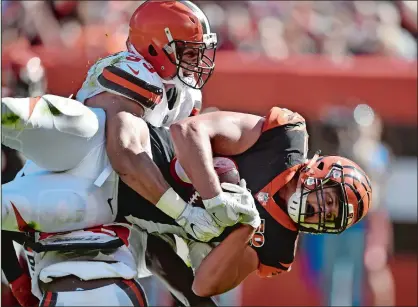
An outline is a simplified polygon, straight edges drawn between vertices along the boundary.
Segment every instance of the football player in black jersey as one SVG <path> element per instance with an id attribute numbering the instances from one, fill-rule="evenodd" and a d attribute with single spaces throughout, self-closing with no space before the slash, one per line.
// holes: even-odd
<path id="1" fill-rule="evenodd" d="M 232 112 L 215 112 L 186 119 L 170 127 L 171 137 L 167 130 L 149 126 L 153 159 L 167 182 L 180 198 L 188 200 L 193 192 L 184 187 L 184 182 L 190 182 L 203 200 L 203 205 L 214 217 L 215 222 L 226 229 L 221 235 L 212 239 L 209 244 L 198 242 L 189 236 L 190 257 L 197 254 L 203 259 L 190 259 L 201 266 L 197 268 L 192 290 L 199 296 L 211 296 L 223 293 L 235 287 L 256 269 L 261 277 L 270 277 L 289 270 L 293 261 L 299 232 L 338 234 L 356 223 L 366 215 L 371 204 L 371 186 L 369 178 L 357 164 L 343 157 L 315 155 L 312 159 L 307 160 L 308 138 L 304 117 L 287 109 L 273 108 L 266 117 Z M 120 181 L 118 202 L 121 218 L 128 216 L 128 220 L 154 233 L 170 232 L 176 222 L 156 207 L 148 205 L 146 200 Z M 212 161 L 217 155 L 234 160 L 243 181 L 233 189 L 225 190 L 225 185 L 220 183 Z M 187 179 L 179 183 L 179 176 L 172 176 L 176 162 L 184 169 Z M 233 195 L 247 210 L 240 208 L 235 212 L 236 207 L 224 199 L 226 194 Z M 130 205 L 133 198 L 136 206 Z M 247 188 L 251 191 L 249 200 Z"/>
<path id="2" fill-rule="evenodd" d="M 366 215 L 371 205 L 372 190 L 369 178 L 357 164 L 345 158 L 337 156 L 320 156 L 316 154 L 311 160 L 307 159 L 307 145 L 308 137 L 305 121 L 299 114 L 280 108 L 273 108 L 265 118 L 250 114 L 227 112 L 215 112 L 184 120 L 171 126 L 170 130 L 177 158 L 206 205 L 223 193 L 222 188 L 212 164 L 212 156 L 226 156 L 234 160 L 237 165 L 241 178 L 245 179 L 261 218 L 261 224 L 257 229 L 245 224 L 227 228 L 221 236 L 212 240 L 221 242 L 201 263 L 195 274 L 193 290 L 198 296 L 211 296 L 226 292 L 239 284 L 252 272 L 258 270 L 259 276 L 268 277 L 289 270 L 293 261 L 299 232 L 337 234 L 358 222 Z"/>

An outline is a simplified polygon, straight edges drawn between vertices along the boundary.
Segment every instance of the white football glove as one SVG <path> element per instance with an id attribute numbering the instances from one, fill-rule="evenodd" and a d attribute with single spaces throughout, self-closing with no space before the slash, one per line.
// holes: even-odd
<path id="1" fill-rule="evenodd" d="M 172 188 L 169 188 L 161 197 L 156 206 L 158 208 L 171 217 L 191 236 L 199 241 L 205 242 L 209 241 L 213 238 L 218 237 L 223 231 L 225 229 L 217 224 L 209 213 L 204 209 L 187 204 Z"/>
<path id="2" fill-rule="evenodd" d="M 240 222 L 251 226 L 256 229 L 261 223 L 258 210 L 256 208 L 253 196 L 247 189 L 245 180 L 241 179 L 240 184 L 237 185 L 229 183 L 222 183 L 221 186 L 224 191 L 214 198 L 207 200 L 203 200 L 203 203 L 207 211 L 213 216 L 215 221 L 221 226 L 225 227 L 234 225 Z"/>
<path id="3" fill-rule="evenodd" d="M 176 220 L 176 221 L 186 232 L 199 241 L 203 242 L 207 242 L 214 238 L 219 236 L 224 230 L 224 227 L 219 226 L 209 213 L 204 209 L 199 207 L 195 207 L 191 205 L 187 205 L 184 210 Z"/>

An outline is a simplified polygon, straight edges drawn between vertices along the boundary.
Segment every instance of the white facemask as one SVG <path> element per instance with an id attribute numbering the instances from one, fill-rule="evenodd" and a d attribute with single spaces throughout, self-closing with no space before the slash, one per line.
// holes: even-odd
<path id="1" fill-rule="evenodd" d="M 308 194 L 306 193 L 302 196 L 303 192 L 301 188 L 297 188 L 296 190 L 291 196 L 288 201 L 287 206 L 288 213 L 291 218 L 295 223 L 302 222 L 304 221 L 304 215 L 301 216 L 299 222 L 299 216 L 301 212 L 302 214 L 306 212 L 306 205 Z"/>

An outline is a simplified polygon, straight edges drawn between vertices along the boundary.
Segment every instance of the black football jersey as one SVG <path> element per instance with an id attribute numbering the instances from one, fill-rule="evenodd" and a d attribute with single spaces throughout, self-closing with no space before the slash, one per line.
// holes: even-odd
<path id="1" fill-rule="evenodd" d="M 286 184 L 296 173 L 305 160 L 308 149 L 307 144 L 308 135 L 306 129 L 305 120 L 298 114 L 285 109 L 273 108 L 266 117 L 262 134 L 255 144 L 242 154 L 228 157 L 236 162 L 240 176 L 246 180 L 248 189 L 252 192 L 262 223 L 249 243 L 257 253 L 260 261 L 259 272 L 261 276 L 271 276 L 290 269 L 297 244 L 298 233 L 295 225 L 285 210 L 285 206 L 277 196 L 278 190 Z M 167 181 L 180 196 L 187 202 L 194 190 L 175 180 L 170 171 L 170 166 L 174 156 L 174 148 L 167 128 L 155 128 L 149 124 L 153 159 Z M 118 219 L 123 220 L 125 216 L 132 215 L 139 218 L 163 224 L 177 225 L 174 220 L 162 212 L 130 188 L 120 180 L 119 185 L 118 208 Z M 238 226 L 227 227 L 221 236 L 214 238 L 211 242 L 220 242 Z"/>
<path id="2" fill-rule="evenodd" d="M 277 193 L 297 172 L 306 159 L 308 135 L 306 129 L 305 120 L 298 114 L 285 109 L 273 108 L 266 118 L 262 134 L 255 144 L 242 154 L 228 157 L 236 162 L 240 176 L 246 180 L 248 189 L 252 192 L 262 222 L 252 239 L 250 243 L 258 255 L 260 261 L 259 274 L 266 277 L 289 270 L 293 261 L 297 244 L 298 233 L 295 223 L 291 220 L 286 211 L 286 206 L 278 197 Z M 234 228 L 226 230 L 219 238 L 215 238 L 214 241 L 222 240 Z"/>

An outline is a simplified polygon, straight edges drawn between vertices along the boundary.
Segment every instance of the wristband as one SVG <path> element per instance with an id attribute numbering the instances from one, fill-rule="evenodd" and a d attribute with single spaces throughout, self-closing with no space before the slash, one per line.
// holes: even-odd
<path id="1" fill-rule="evenodd" d="M 166 214 L 174 219 L 177 219 L 182 213 L 185 209 L 187 205 L 187 203 L 172 189 L 174 188 L 169 188 L 162 196 L 156 205 L 157 209 L 158 208 Z"/>

